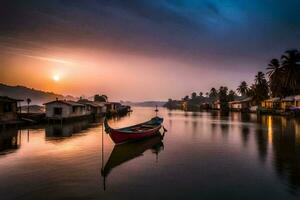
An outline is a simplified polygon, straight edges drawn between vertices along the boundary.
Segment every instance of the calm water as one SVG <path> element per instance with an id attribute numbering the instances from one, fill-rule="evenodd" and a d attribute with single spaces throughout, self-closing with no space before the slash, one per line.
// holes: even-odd
<path id="1" fill-rule="evenodd" d="M 300 120 L 266 116 L 258 117 L 254 114 L 242 116 L 239 112 L 220 117 L 220 113 L 169 111 L 161 109 L 159 114 L 165 118 L 164 125 L 168 130 L 162 141 L 158 137 L 136 143 L 115 147 L 108 135 L 104 134 L 102 143 L 102 128 L 101 123 L 89 123 L 85 121 L 60 127 L 59 125 L 17 130 L 7 130 L 0 134 L 0 199 L 119 199 L 201 199 L 300 199 Z M 130 116 L 110 121 L 111 126 L 119 127 L 147 120 L 154 115 L 153 108 L 135 108 Z"/>

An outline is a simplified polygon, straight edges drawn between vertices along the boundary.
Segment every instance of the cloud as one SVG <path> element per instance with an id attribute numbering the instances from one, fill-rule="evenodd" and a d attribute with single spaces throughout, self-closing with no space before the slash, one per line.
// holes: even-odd
<path id="1" fill-rule="evenodd" d="M 164 56 L 203 61 L 224 63 L 225 67 L 231 68 L 232 59 L 236 61 L 236 65 L 243 62 L 255 63 L 274 56 L 288 48 L 299 46 L 300 27 L 299 14 L 300 2 L 289 0 L 284 2 L 280 0 L 255 0 L 251 1 L 241 0 L 205 0 L 201 1 L 195 0 L 168 0 L 160 1 L 138 0 L 127 1 L 121 0 L 92 0 L 88 2 L 79 0 L 57 0 L 47 1 L 29 0 L 25 3 L 21 0 L 4 0 L 0 9 L 0 35 L 8 36 L 25 41 L 34 41 L 45 47 L 53 45 L 71 48 L 76 47 L 91 49 L 106 49 L 110 51 L 115 51 L 153 56 Z M 222 67 L 216 64 L 216 68 Z"/>
<path id="2" fill-rule="evenodd" d="M 27 49 L 15 47 L 10 46 L 0 45 L 0 50 L 1 50 L 6 53 L 15 55 L 20 56 L 22 56 L 33 59 L 44 61 L 56 63 L 63 64 L 71 66 L 75 66 L 76 64 L 76 63 L 66 60 L 53 57 L 49 56 L 44 56 L 38 55 L 41 53 L 38 53 L 30 49 Z"/>

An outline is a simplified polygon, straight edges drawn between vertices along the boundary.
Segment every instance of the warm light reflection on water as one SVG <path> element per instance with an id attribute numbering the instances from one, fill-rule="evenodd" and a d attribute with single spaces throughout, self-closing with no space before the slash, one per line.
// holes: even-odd
<path id="1" fill-rule="evenodd" d="M 15 129 L 8 129 L 0 133 L 0 199 L 135 199 L 176 199 L 180 198 L 197 199 L 298 199 L 300 183 L 300 120 L 271 116 L 259 116 L 251 114 L 230 113 L 222 116 L 219 112 L 193 112 L 169 111 L 161 108 L 159 114 L 165 118 L 164 125 L 168 130 L 162 141 L 158 138 L 115 147 L 113 143 L 107 134 L 103 135 L 103 149 L 102 145 L 102 125 L 101 121 L 91 123 L 87 121 L 83 121 L 64 125 L 49 125 L 34 127 L 19 130 Z M 134 108 L 133 113 L 129 116 L 108 121 L 112 127 L 121 127 L 145 121 L 155 115 L 153 108 Z M 104 191 L 104 182 L 106 187 Z"/>
<path id="2" fill-rule="evenodd" d="M 273 127 L 272 120 L 272 116 L 268 116 L 268 121 L 267 119 L 268 123 L 267 121 L 268 125 L 268 140 L 269 144 L 272 144 L 273 140 Z"/>

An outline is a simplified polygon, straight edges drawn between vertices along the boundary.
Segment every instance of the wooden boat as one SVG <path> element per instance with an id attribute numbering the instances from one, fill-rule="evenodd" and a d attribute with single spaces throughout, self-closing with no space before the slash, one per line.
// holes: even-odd
<path id="1" fill-rule="evenodd" d="M 137 140 L 149 137 L 154 135 L 159 131 L 162 126 L 163 120 L 164 119 L 159 117 L 155 117 L 150 120 L 146 122 L 142 123 L 136 125 L 118 129 L 111 128 L 108 123 L 106 117 L 104 121 L 105 130 L 110 136 L 111 138 L 116 144 L 123 143 L 128 141 Z"/>
<path id="2" fill-rule="evenodd" d="M 143 155 L 143 153 L 149 149 L 151 149 L 152 153 L 156 154 L 157 155 L 163 148 L 163 142 L 162 142 L 164 135 L 158 132 L 158 133 L 153 136 L 146 139 L 135 142 L 126 143 L 118 145 L 115 145 L 109 158 L 107 162 L 104 167 L 102 167 L 101 173 L 103 177 L 107 177 L 109 173 L 110 173 L 112 169 L 129 161 Z"/>

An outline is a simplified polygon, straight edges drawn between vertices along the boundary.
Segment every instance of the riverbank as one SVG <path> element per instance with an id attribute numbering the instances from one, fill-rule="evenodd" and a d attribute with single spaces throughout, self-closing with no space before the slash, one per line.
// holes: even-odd
<path id="1" fill-rule="evenodd" d="M 243 109 L 229 109 L 225 110 L 217 109 L 203 109 L 199 108 L 195 109 L 189 108 L 191 109 L 182 109 L 178 108 L 176 109 L 172 109 L 166 108 L 171 111 L 173 110 L 177 110 L 189 112 L 214 112 L 227 113 L 234 112 L 232 113 L 252 114 L 265 115 L 282 116 L 298 118 L 300 118 L 300 111 L 284 110 L 268 109 L 260 108 L 255 109 L 257 110 Z"/>

